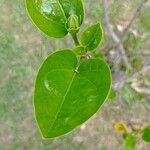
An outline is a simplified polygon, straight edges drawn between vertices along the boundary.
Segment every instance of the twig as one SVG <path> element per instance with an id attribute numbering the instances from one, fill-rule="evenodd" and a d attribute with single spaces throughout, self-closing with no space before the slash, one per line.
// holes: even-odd
<path id="1" fill-rule="evenodd" d="M 150 66 L 145 66 L 143 69 L 138 72 L 135 73 L 130 76 L 125 78 L 120 81 L 117 80 L 116 82 L 115 80 L 113 86 L 114 90 L 119 91 L 124 85 L 130 81 L 135 79 L 139 76 L 148 72 L 150 72 Z"/>
<path id="2" fill-rule="evenodd" d="M 131 85 L 132 89 L 134 89 L 134 91 L 137 91 L 135 92 L 140 93 L 150 95 L 150 90 L 148 88 L 144 87 L 141 87 L 137 84 L 135 83 Z"/>
<path id="3" fill-rule="evenodd" d="M 107 0 L 102 0 L 103 7 L 104 11 L 104 20 L 106 28 L 109 34 L 109 35 L 116 46 L 116 48 L 117 48 L 122 59 L 126 67 L 131 70 L 132 68 L 131 64 L 129 63 L 128 58 L 126 55 L 124 48 L 121 41 L 114 31 L 113 32 L 113 28 L 109 20 L 108 11 L 109 11 L 108 2 Z"/>
<path id="4" fill-rule="evenodd" d="M 124 39 L 130 28 L 136 19 L 137 19 L 141 12 L 143 7 L 144 7 L 144 4 L 149 0 L 141 0 L 141 3 L 140 1 L 139 5 L 136 10 L 131 19 L 126 27 L 123 32 L 123 39 Z"/>

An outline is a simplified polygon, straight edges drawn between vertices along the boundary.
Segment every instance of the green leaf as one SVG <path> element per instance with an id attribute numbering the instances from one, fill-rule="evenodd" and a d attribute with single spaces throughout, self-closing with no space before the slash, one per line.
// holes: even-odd
<path id="1" fill-rule="evenodd" d="M 66 24 L 68 20 L 68 19 L 71 15 L 75 15 L 78 17 L 79 25 L 81 25 L 83 20 L 84 14 L 82 0 L 41 0 L 26 0 L 26 6 L 29 14 L 35 25 L 43 32 L 48 36 L 51 37 L 60 38 L 65 36 L 68 32 L 67 27 L 66 29 Z"/>
<path id="2" fill-rule="evenodd" d="M 76 46 L 73 50 L 73 52 L 76 52 L 74 53 L 78 55 L 82 55 L 86 54 L 86 52 L 83 46 Z"/>
<path id="3" fill-rule="evenodd" d="M 95 58 L 99 58 L 105 60 L 105 57 L 103 53 L 99 51 L 97 54 L 96 50 L 94 54 L 93 52 L 93 57 Z"/>
<path id="4" fill-rule="evenodd" d="M 146 127 L 145 127 L 142 134 L 142 139 L 146 142 L 150 142 L 150 125 Z"/>
<path id="5" fill-rule="evenodd" d="M 51 138 L 55 137 L 60 136 L 69 132 L 86 121 L 93 115 L 97 112 L 100 107 L 104 102 L 110 90 L 111 84 L 111 73 L 107 63 L 102 60 L 98 59 L 90 59 L 82 62 L 78 62 L 76 55 L 70 50 L 61 50 L 63 51 L 58 51 L 52 54 L 45 60 L 38 73 L 35 85 L 34 98 L 35 114 L 39 127 L 44 138 Z"/>
<path id="6" fill-rule="evenodd" d="M 103 33 L 102 28 L 100 24 L 97 24 L 93 25 L 89 27 L 83 32 L 81 36 L 81 40 L 80 40 L 82 45 L 86 48 L 87 51 L 91 51 L 97 48 L 100 43 L 101 42 L 103 37 Z"/>
<path id="7" fill-rule="evenodd" d="M 128 134 L 125 139 L 125 150 L 134 150 L 137 142 L 137 140 L 136 136 L 132 135 L 133 134 Z"/>
<path id="8" fill-rule="evenodd" d="M 115 92 L 112 88 L 109 94 L 109 97 L 108 97 L 111 101 L 115 100 L 115 99 L 117 95 L 116 90 Z"/>

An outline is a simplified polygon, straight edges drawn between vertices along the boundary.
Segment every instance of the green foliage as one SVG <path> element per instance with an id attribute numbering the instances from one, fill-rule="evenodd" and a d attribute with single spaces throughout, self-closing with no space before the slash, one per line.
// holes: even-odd
<path id="1" fill-rule="evenodd" d="M 26 4 L 28 12 L 33 21 L 38 28 L 48 36 L 51 37 L 59 38 L 63 37 L 68 33 L 68 29 L 66 28 L 66 24 L 68 20 L 68 18 L 72 15 L 76 15 L 78 19 L 79 25 L 81 25 L 83 20 L 84 15 L 83 8 L 82 0 L 58 0 L 26 0 Z"/>
<path id="2" fill-rule="evenodd" d="M 106 63 L 102 60 L 98 59 L 89 59 L 88 61 L 84 61 L 78 62 L 75 54 L 70 50 L 63 50 L 54 53 L 48 57 L 40 69 L 37 78 L 35 88 L 35 94 L 34 99 L 36 117 L 40 128 L 44 137 L 49 138 L 59 136 L 68 132 L 84 122 L 90 117 L 95 114 L 106 98 L 110 89 L 111 81 L 111 75 L 109 68 Z"/>
<path id="3" fill-rule="evenodd" d="M 142 135 L 142 139 L 146 142 L 149 142 L 150 144 L 150 125 L 148 126 L 146 126 L 143 131 Z"/>
<path id="4" fill-rule="evenodd" d="M 105 57 L 103 53 L 101 52 L 96 53 L 94 50 L 93 54 L 94 58 L 99 58 L 105 60 Z M 94 54 L 94 52 L 95 52 L 95 53 Z"/>
<path id="5" fill-rule="evenodd" d="M 114 128 L 117 132 L 121 132 L 124 142 L 124 150 L 135 150 L 135 147 L 137 143 L 138 145 L 138 140 L 141 139 L 146 142 L 150 143 L 150 125 L 149 125 L 142 129 L 142 124 L 140 122 L 136 122 L 132 121 L 134 122 L 130 122 L 130 124 L 128 125 L 121 122 L 115 124 Z"/>
<path id="6" fill-rule="evenodd" d="M 95 57 L 95 53 L 93 51 L 90 55 L 87 51 L 92 51 L 96 49 L 102 40 L 103 35 L 102 28 L 99 23 L 89 27 L 82 33 L 81 38 L 81 46 L 78 40 L 77 35 L 83 20 L 83 6 L 81 0 L 71 0 L 73 1 L 65 0 L 42 0 L 34 1 L 26 0 L 27 8 L 28 12 L 32 19 L 39 29 L 49 36 L 58 38 L 63 37 L 69 32 L 71 34 L 76 46 L 73 50 L 71 48 L 70 50 L 66 49 L 56 52 L 47 57 L 40 69 L 37 76 L 35 85 L 34 98 L 35 113 L 38 125 L 44 138 L 53 138 L 67 133 L 83 123 L 96 113 L 100 107 L 104 102 L 108 95 L 111 87 L 111 72 L 107 64 L 104 60 L 99 57 Z"/>
<path id="7" fill-rule="evenodd" d="M 0 19 L 0 48 L 1 52 L 0 57 L 0 99 L 0 119 L 1 125 L 0 138 L 0 149 L 5 150 L 15 150 L 19 149 L 38 150 L 45 150 L 62 149 L 60 150 L 73 149 L 83 150 L 91 148 L 94 149 L 116 149 L 122 149 L 122 142 L 120 142 L 120 137 L 110 133 L 111 128 L 106 127 L 111 125 L 110 120 L 116 120 L 124 118 L 125 120 L 129 118 L 128 116 L 133 116 L 130 118 L 135 118 L 137 117 L 142 119 L 143 123 L 150 121 L 149 114 L 150 106 L 149 95 L 146 97 L 143 93 L 143 97 L 145 108 L 140 103 L 136 103 L 130 111 L 127 111 L 127 107 L 120 102 L 116 104 L 117 103 L 106 104 L 103 112 L 99 111 L 96 115 L 96 119 L 90 119 L 90 123 L 82 128 L 75 129 L 77 130 L 60 138 L 49 140 L 42 140 L 35 126 L 35 122 L 33 113 L 32 98 L 33 80 L 40 64 L 45 58 L 47 54 L 52 52 L 56 48 L 60 48 L 73 45 L 69 40 L 69 36 L 61 40 L 55 40 L 43 37 L 36 30 L 29 20 L 25 11 L 24 4 L 24 0 L 1 0 L 0 11 L 1 12 Z M 102 8 L 98 0 L 93 1 L 89 0 L 85 1 L 87 16 L 88 17 L 85 24 L 104 19 L 102 14 L 100 18 L 100 13 L 96 12 L 96 8 Z M 147 54 L 144 56 L 137 52 L 133 54 L 141 64 L 142 58 L 145 64 L 149 57 L 146 52 L 149 48 L 149 35 L 142 42 L 143 47 L 138 51 Z M 144 27 L 138 28 L 139 24 L 138 17 L 132 29 L 137 30 L 140 35 L 149 33 L 143 33 Z M 124 13 L 128 18 L 129 11 L 125 10 L 125 12 L 120 12 L 113 16 L 113 22 L 119 15 L 121 16 L 119 20 L 120 22 Z M 140 145 L 136 147 L 144 150 L 149 149 L 149 144 L 141 143 L 140 141 Z M 134 3 L 134 1 L 120 1 L 122 5 L 129 7 L 127 4 Z M 102 53 L 107 55 L 111 51 L 106 48 Z M 107 139 L 108 133 L 111 140 L 108 145 L 108 140 L 100 140 L 103 139 Z M 130 15 L 137 7 L 130 8 Z M 115 5 L 113 10 L 115 10 L 119 1 L 115 1 Z M 104 43 L 109 45 L 110 43 L 105 39 Z M 142 14 L 144 17 L 145 7 L 144 7 L 141 16 Z M 129 58 L 133 57 L 127 52 L 127 56 L 129 54 Z M 114 0 L 110 4 L 110 8 L 114 2 Z M 110 15 L 113 13 L 110 9 Z M 109 61 L 115 59 L 109 58 Z M 142 79 L 138 79 L 139 83 Z M 124 94 L 122 92 L 121 99 Z M 149 1 L 145 6 L 148 6 Z M 105 121 L 102 124 L 101 120 Z M 141 57 L 140 61 L 138 57 Z M 91 13 L 94 12 L 94 15 Z M 148 17 L 147 21 L 149 21 Z"/>
<path id="8" fill-rule="evenodd" d="M 111 101 L 115 100 L 115 99 L 117 95 L 116 91 L 115 91 L 112 89 L 109 94 L 109 97 L 108 97 Z"/>
<path id="9" fill-rule="evenodd" d="M 97 48 L 101 41 L 102 41 L 103 33 L 102 29 L 100 24 L 97 24 L 93 25 L 89 27 L 82 33 L 81 38 L 81 42 L 82 46 L 84 46 L 86 51 L 91 51 Z"/>
<path id="10" fill-rule="evenodd" d="M 124 150 L 134 150 L 135 148 L 136 142 L 137 144 L 137 139 L 135 135 L 130 134 L 126 135 L 126 136 L 124 140 L 125 140 L 125 145 Z"/>
<path id="11" fill-rule="evenodd" d="M 83 46 L 77 46 L 72 50 L 78 55 L 82 55 L 86 53 L 86 52 Z"/>
<path id="12" fill-rule="evenodd" d="M 75 33 L 74 34 L 78 32 L 80 28 L 79 25 L 78 17 L 75 15 L 71 15 L 68 19 L 67 27 L 69 32 L 71 33 Z"/>

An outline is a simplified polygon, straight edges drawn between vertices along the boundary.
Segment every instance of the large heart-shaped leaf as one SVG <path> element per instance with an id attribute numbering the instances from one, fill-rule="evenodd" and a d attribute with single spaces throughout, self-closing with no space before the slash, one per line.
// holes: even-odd
<path id="1" fill-rule="evenodd" d="M 60 38 L 65 36 L 68 32 L 66 26 L 67 21 L 70 15 L 75 15 L 79 18 L 78 19 L 80 26 L 83 20 L 84 12 L 83 7 L 82 0 L 26 0 L 26 6 L 29 14 L 31 18 L 37 27 L 43 32 L 50 37 Z"/>
<path id="2" fill-rule="evenodd" d="M 106 62 L 102 60 L 98 59 L 91 59 L 79 62 L 75 54 L 70 50 L 64 50 L 53 53 L 45 60 L 38 73 L 35 85 L 34 101 L 36 118 L 43 137 L 47 138 L 51 138 L 59 136 L 65 134 L 84 122 L 97 112 L 97 111 L 104 102 L 109 92 L 111 84 L 111 75 L 110 70 Z"/>

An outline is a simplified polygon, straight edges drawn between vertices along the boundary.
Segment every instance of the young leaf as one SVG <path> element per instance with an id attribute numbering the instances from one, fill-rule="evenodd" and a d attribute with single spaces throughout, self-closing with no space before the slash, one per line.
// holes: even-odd
<path id="1" fill-rule="evenodd" d="M 78 55 L 82 55 L 86 54 L 86 52 L 83 46 L 76 46 L 73 50 L 73 52 L 76 52 L 74 53 Z"/>
<path id="2" fill-rule="evenodd" d="M 115 99 L 117 95 L 116 91 L 115 91 L 112 89 L 109 94 L 109 97 L 108 97 L 111 101 L 115 100 Z"/>
<path id="3" fill-rule="evenodd" d="M 150 125 L 146 127 L 145 127 L 143 131 L 142 138 L 145 142 L 149 142 L 150 144 Z"/>
<path id="4" fill-rule="evenodd" d="M 81 36 L 81 41 L 80 39 L 82 46 L 84 46 L 87 51 L 91 51 L 97 48 L 101 41 L 102 41 L 103 33 L 102 28 L 100 24 L 97 24 L 93 25 L 89 27 L 83 32 Z"/>
<path id="5" fill-rule="evenodd" d="M 26 0 L 26 6 L 29 14 L 35 25 L 43 32 L 48 36 L 51 37 L 60 38 L 65 36 L 68 32 L 66 26 L 66 24 L 70 15 L 75 15 L 78 17 L 79 25 L 81 25 L 83 20 L 84 12 L 83 7 L 82 0 L 41 0 Z"/>
<path id="6" fill-rule="evenodd" d="M 45 60 L 38 73 L 35 85 L 34 98 L 35 114 L 39 127 L 44 138 L 53 138 L 67 133 L 83 123 L 96 113 L 100 107 L 104 102 L 110 90 L 111 84 L 111 73 L 107 63 L 102 60 L 98 59 L 90 59 L 82 62 L 78 62 L 76 55 L 70 50 L 62 50 L 52 54 Z"/>
<path id="7" fill-rule="evenodd" d="M 137 139 L 134 135 L 130 134 L 128 134 L 125 139 L 125 150 L 135 150 L 136 142 L 137 144 Z"/>

